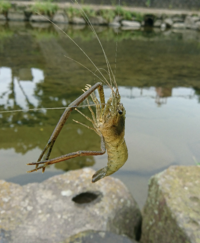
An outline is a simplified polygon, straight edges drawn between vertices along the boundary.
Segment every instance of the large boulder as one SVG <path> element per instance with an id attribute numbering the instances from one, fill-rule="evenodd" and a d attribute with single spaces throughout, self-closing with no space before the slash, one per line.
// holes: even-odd
<path id="1" fill-rule="evenodd" d="M 0 238 L 2 242 L 17 243 L 21 242 L 32 243 L 51 243 L 60 242 L 80 232 L 88 230 L 103 231 L 109 231 L 113 233 L 126 235 L 131 238 L 136 238 L 140 228 L 141 216 L 140 211 L 135 201 L 128 190 L 120 180 L 109 177 L 103 179 L 95 183 L 90 182 L 95 171 L 91 169 L 86 168 L 84 169 L 70 172 L 60 175 L 55 176 L 41 183 L 33 183 L 22 186 L 0 180 L 0 223 L 1 225 Z"/>
<path id="2" fill-rule="evenodd" d="M 200 241 L 200 166 L 173 166 L 163 172 L 158 174 L 151 178 L 149 188 L 148 198 L 145 205 L 143 213 L 142 238 L 141 242 L 144 243 L 199 243 Z"/>

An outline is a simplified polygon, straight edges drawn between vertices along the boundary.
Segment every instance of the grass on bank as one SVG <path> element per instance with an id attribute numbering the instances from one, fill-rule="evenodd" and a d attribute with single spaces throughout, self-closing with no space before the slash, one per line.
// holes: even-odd
<path id="1" fill-rule="evenodd" d="M 5 14 L 8 13 L 8 12 L 11 7 L 11 6 L 10 2 L 9 2 L 5 0 L 0 0 L 0 12 L 1 14 Z"/>
<path id="2" fill-rule="evenodd" d="M 48 1 L 41 2 L 39 1 L 34 4 L 31 8 L 31 11 L 35 14 L 47 15 L 51 18 L 52 18 L 55 13 L 56 13 L 58 9 L 58 5 L 51 2 L 53 1 L 49 0 L 46 0 Z"/>

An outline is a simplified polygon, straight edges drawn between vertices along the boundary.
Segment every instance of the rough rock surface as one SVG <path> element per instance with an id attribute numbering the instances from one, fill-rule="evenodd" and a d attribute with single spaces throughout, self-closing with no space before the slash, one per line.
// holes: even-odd
<path id="1" fill-rule="evenodd" d="M 77 24 L 77 25 L 81 24 L 79 25 L 85 25 L 86 24 L 85 20 L 81 17 L 73 17 L 69 22 L 73 24 Z"/>
<path id="2" fill-rule="evenodd" d="M 149 186 L 148 198 L 143 213 L 142 238 L 141 243 L 170 243 L 174 242 L 179 243 L 200 243 L 200 166 L 173 166 L 163 172 L 156 175 L 157 176 L 152 177 Z"/>
<path id="3" fill-rule="evenodd" d="M 94 231 L 91 230 L 87 231 L 81 232 L 73 236 L 62 242 L 63 243 L 137 243 L 137 242 L 123 235 L 117 235 L 113 233 L 106 231 Z"/>
<path id="4" fill-rule="evenodd" d="M 32 243 L 51 243 L 60 242 L 79 232 L 88 230 L 103 231 L 109 231 L 114 233 L 127 235 L 131 238 L 135 238 L 141 221 L 141 215 L 138 206 L 122 182 L 117 179 L 110 177 L 105 178 L 95 183 L 90 183 L 94 170 L 86 168 L 84 169 L 70 172 L 50 178 L 42 183 L 33 183 L 22 186 L 0 180 L 0 238 L 2 242 L 17 243 L 21 242 Z"/>

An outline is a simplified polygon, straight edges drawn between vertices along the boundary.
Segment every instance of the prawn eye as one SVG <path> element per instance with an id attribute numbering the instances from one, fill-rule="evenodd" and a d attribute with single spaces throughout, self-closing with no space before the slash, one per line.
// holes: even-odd
<path id="1" fill-rule="evenodd" d="M 123 112 L 124 111 L 120 110 L 117 112 L 121 115 Z"/>

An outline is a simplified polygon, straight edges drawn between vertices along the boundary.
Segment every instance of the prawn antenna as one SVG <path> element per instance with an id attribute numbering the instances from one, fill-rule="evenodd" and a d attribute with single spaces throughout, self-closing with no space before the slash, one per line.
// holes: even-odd
<path id="1" fill-rule="evenodd" d="M 102 50 L 107 66 L 108 70 L 108 72 L 111 84 L 112 86 L 112 80 L 111 75 L 112 75 L 116 89 L 117 89 L 117 85 L 114 74 L 112 70 L 111 66 L 108 59 L 102 44 L 95 30 L 95 29 L 91 23 L 91 22 L 88 17 L 84 10 L 82 9 L 80 5 L 77 1 L 78 0 L 74 0 L 75 3 L 80 7 L 81 11 L 82 12 L 84 16 L 83 16 L 88 24 L 90 28 L 96 37 Z"/>

